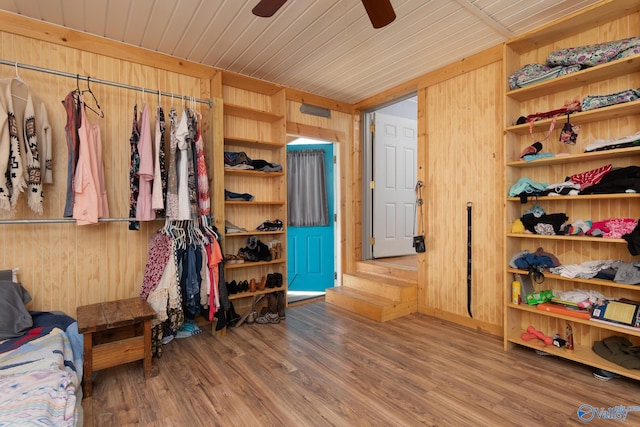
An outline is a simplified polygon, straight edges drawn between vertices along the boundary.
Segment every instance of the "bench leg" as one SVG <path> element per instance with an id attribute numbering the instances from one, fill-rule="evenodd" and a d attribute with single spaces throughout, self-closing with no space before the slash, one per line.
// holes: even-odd
<path id="1" fill-rule="evenodd" d="M 92 393 L 92 385 L 93 363 L 93 356 L 92 349 L 93 351 L 92 333 L 84 333 L 84 351 L 83 374 L 83 397 L 91 397 Z"/>
<path id="2" fill-rule="evenodd" d="M 151 334 L 151 320 L 144 321 L 144 333 L 143 331 L 144 339 L 144 358 L 143 363 L 144 375 L 145 379 L 151 377 L 152 369 L 152 357 Z"/>

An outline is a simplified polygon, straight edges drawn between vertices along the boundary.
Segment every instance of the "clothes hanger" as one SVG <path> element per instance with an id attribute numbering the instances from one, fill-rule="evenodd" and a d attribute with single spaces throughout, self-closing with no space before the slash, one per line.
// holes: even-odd
<path id="1" fill-rule="evenodd" d="M 87 76 L 87 89 L 79 92 L 81 93 L 79 94 L 83 94 L 87 92 L 90 93 L 93 98 L 93 99 L 98 110 L 99 111 L 97 111 L 89 106 L 85 103 L 84 104 L 86 108 L 88 108 L 96 114 L 101 118 L 104 118 L 104 113 L 100 106 L 98 101 L 95 95 L 91 89 L 90 86 L 90 76 Z M 78 85 L 78 89 L 79 91 L 79 87 Z"/>
<path id="2" fill-rule="evenodd" d="M 21 84 L 22 85 L 26 86 L 28 90 L 28 86 L 24 80 L 19 76 L 18 69 L 18 62 L 15 62 L 15 75 L 14 80 Z M 27 103 L 27 99 L 20 96 L 14 93 L 13 89 L 12 92 L 12 97 L 19 99 Z"/>

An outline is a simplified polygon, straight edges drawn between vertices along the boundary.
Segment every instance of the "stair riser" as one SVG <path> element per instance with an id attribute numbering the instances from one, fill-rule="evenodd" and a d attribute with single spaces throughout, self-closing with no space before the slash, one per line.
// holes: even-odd
<path id="1" fill-rule="evenodd" d="M 342 295 L 336 292 L 327 289 L 325 300 L 328 304 L 332 304 L 346 310 L 360 315 L 376 321 L 382 321 L 382 307 L 373 305 L 361 300 L 356 299 L 349 296 Z"/>
<path id="2" fill-rule="evenodd" d="M 399 279 L 413 281 L 417 281 L 417 271 L 415 270 L 400 268 L 395 268 L 380 264 L 377 264 L 369 262 L 358 262 L 356 266 L 356 271 L 369 274 L 376 274 L 385 277 L 393 277 Z"/>
<path id="3" fill-rule="evenodd" d="M 363 300 L 350 296 L 341 294 L 331 289 L 327 289 L 325 300 L 328 303 L 376 321 L 384 322 L 408 315 L 417 311 L 417 301 L 410 302 L 396 303 L 385 306 L 381 306 L 369 303 Z"/>
<path id="4" fill-rule="evenodd" d="M 363 277 L 344 273 L 342 279 L 342 286 L 350 287 L 350 288 L 377 295 L 381 297 L 389 299 L 393 301 L 417 301 L 417 286 L 395 286 L 382 282 L 374 277 Z"/>

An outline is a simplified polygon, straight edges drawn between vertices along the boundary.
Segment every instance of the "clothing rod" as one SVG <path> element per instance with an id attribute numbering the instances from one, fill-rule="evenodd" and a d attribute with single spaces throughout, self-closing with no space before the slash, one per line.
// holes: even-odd
<path id="1" fill-rule="evenodd" d="M 93 78 L 89 76 L 84 76 L 36 66 L 0 59 L 0 64 L 42 72 L 80 80 L 85 80 L 89 83 L 98 83 L 136 91 L 185 100 L 188 100 L 206 104 L 211 108 L 213 105 L 213 99 L 203 99 L 190 97 L 183 95 L 178 95 L 153 89 L 149 89 L 141 87 Z"/>
<path id="2" fill-rule="evenodd" d="M 0 225 L 5 224 L 39 224 L 62 223 L 74 223 L 77 221 L 73 218 L 61 218 L 57 219 L 12 219 L 0 220 Z M 136 221 L 136 218 L 99 218 L 97 222 L 123 222 Z M 165 220 L 165 218 L 157 218 L 153 221 Z M 146 221 L 140 221 L 143 222 L 148 222 Z"/>

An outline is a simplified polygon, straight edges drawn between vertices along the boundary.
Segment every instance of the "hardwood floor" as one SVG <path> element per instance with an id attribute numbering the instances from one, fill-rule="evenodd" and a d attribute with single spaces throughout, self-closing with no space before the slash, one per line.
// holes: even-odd
<path id="1" fill-rule="evenodd" d="M 577 416 L 577 409 L 584 404 L 597 408 L 638 405 L 639 382 L 621 378 L 603 382 L 594 378 L 589 367 L 548 356 L 540 356 L 531 350 L 519 347 L 504 353 L 502 339 L 419 314 L 381 323 L 366 319 L 321 302 L 289 307 L 285 321 L 268 325 L 252 324 L 229 330 L 226 335 L 216 337 L 205 331 L 200 335 L 168 343 L 161 359 L 153 360 L 159 374 L 145 381 L 139 362 L 100 371 L 94 382 L 93 396 L 83 401 L 85 426 L 459 426 L 550 426 L 585 425 Z M 625 424 L 640 425 L 640 412 L 629 412 Z M 589 425 L 612 425 L 616 420 L 600 420 L 596 417 Z"/>

